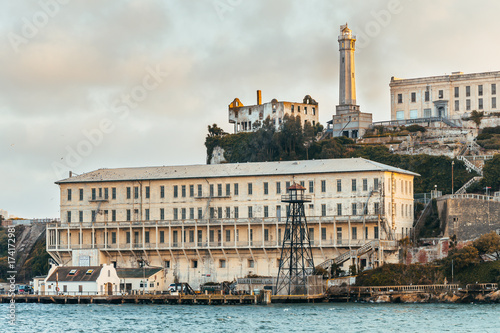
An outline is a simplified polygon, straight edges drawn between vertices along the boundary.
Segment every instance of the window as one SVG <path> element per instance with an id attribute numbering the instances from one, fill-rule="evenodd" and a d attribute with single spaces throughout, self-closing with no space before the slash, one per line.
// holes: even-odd
<path id="1" fill-rule="evenodd" d="M 264 182 L 264 195 L 268 195 L 269 191 L 269 189 L 268 182 Z"/>
<path id="2" fill-rule="evenodd" d="M 203 185 L 199 184 L 197 186 L 197 193 L 198 191 L 197 195 L 198 197 L 202 197 L 202 186 Z"/>
<path id="3" fill-rule="evenodd" d="M 326 192 L 326 180 L 322 180 L 321 183 L 321 192 L 324 193 Z"/>
<path id="4" fill-rule="evenodd" d="M 195 213 L 194 212 L 194 208 L 192 207 L 190 208 L 189 209 L 189 213 L 190 211 L 189 215 L 189 219 L 193 220 L 195 217 L 194 218 Z"/>
<path id="5" fill-rule="evenodd" d="M 483 100 L 484 99 L 480 98 L 478 100 L 478 109 L 482 110 L 483 108 Z"/>
<path id="6" fill-rule="evenodd" d="M 294 105 L 291 105 L 291 111 L 293 114 L 294 110 Z"/>
<path id="7" fill-rule="evenodd" d="M 230 184 L 226 184 L 226 194 L 224 195 L 229 196 L 230 196 L 230 188 L 231 188 Z"/>
<path id="8" fill-rule="evenodd" d="M 224 241 L 229 242 L 231 241 L 231 237 L 229 236 L 231 236 L 231 232 L 230 230 L 226 230 L 226 240 Z"/>
<path id="9" fill-rule="evenodd" d="M 491 93 L 492 95 L 496 95 L 496 84 L 491 84 Z"/>
<path id="10" fill-rule="evenodd" d="M 374 238 L 377 239 L 379 238 L 379 230 L 377 226 L 375 226 L 374 229 Z"/>
<path id="11" fill-rule="evenodd" d="M 134 220 L 138 221 L 136 220 L 138 220 L 139 210 L 138 209 L 134 209 Z"/>
<path id="12" fill-rule="evenodd" d="M 427 118 L 431 117 L 432 113 L 431 109 L 427 108 L 423 110 L 424 112 L 424 117 Z"/>
<path id="13" fill-rule="evenodd" d="M 289 193 L 290 182 L 288 180 L 285 184 L 286 188 L 286 193 Z"/>
<path id="14" fill-rule="evenodd" d="M 342 205 L 343 204 L 339 203 L 337 205 L 337 215 L 340 216 L 342 215 Z"/>
<path id="15" fill-rule="evenodd" d="M 416 102 L 416 94 L 417 93 L 413 92 L 411 94 L 411 102 L 414 103 Z"/>
<path id="16" fill-rule="evenodd" d="M 342 190 L 342 183 L 341 179 L 338 179 L 337 182 L 337 192 L 341 192 Z"/>
<path id="17" fill-rule="evenodd" d="M 357 239 L 357 227 L 352 227 L 352 239 L 355 240 Z"/>
<path id="18" fill-rule="evenodd" d="M 496 102 L 496 97 L 492 97 L 491 102 L 491 108 L 493 109 L 497 107 Z"/>
<path id="19" fill-rule="evenodd" d="M 357 205 L 356 203 L 352 203 L 352 215 L 357 215 Z"/>
<path id="20" fill-rule="evenodd" d="M 418 117 L 418 110 L 410 110 L 410 119 L 417 119 Z"/>
<path id="21" fill-rule="evenodd" d="M 165 218 L 165 213 L 164 215 L 165 211 L 164 208 L 160 208 L 160 220 L 164 220 Z"/>
<path id="22" fill-rule="evenodd" d="M 459 87 L 454 87 L 454 97 L 457 98 L 459 97 Z"/>
<path id="23" fill-rule="evenodd" d="M 160 186 L 160 198 L 164 198 L 165 196 L 165 186 Z"/>
<path id="24" fill-rule="evenodd" d="M 193 268 L 197 268 L 198 266 L 198 261 L 196 260 L 192 260 L 191 265 L 192 263 L 191 267 Z"/>
<path id="25" fill-rule="evenodd" d="M 276 206 L 276 213 L 277 221 L 279 222 L 281 219 L 281 206 L 277 205 L 279 206 Z"/>
<path id="26" fill-rule="evenodd" d="M 309 193 L 314 193 L 314 181 L 309 181 Z"/>
<path id="27" fill-rule="evenodd" d="M 444 95 L 444 94 L 443 90 L 439 90 L 438 93 L 438 97 L 439 99 L 443 99 Z"/>
<path id="28" fill-rule="evenodd" d="M 248 208 L 248 218 L 252 218 L 253 216 L 253 208 L 254 207 L 250 206 Z"/>
<path id="29" fill-rule="evenodd" d="M 132 210 L 128 209 L 126 211 L 126 219 L 127 221 L 131 221 L 131 211 Z"/>
<path id="30" fill-rule="evenodd" d="M 150 241 L 150 233 L 149 231 L 145 231 L 144 235 L 145 237 L 145 243 L 149 243 Z"/>
<path id="31" fill-rule="evenodd" d="M 304 114 L 308 115 L 307 114 L 307 107 L 304 106 Z"/>
<path id="32" fill-rule="evenodd" d="M 164 263 L 164 268 L 170 268 L 170 261 L 169 260 L 165 260 Z"/>
<path id="33" fill-rule="evenodd" d="M 67 211 L 67 222 L 70 223 L 71 223 L 71 211 Z"/>
<path id="34" fill-rule="evenodd" d="M 478 85 L 478 96 L 483 96 L 483 85 Z"/>
<path id="35" fill-rule="evenodd" d="M 250 259 L 248 259 L 248 267 L 250 268 L 254 268 L 254 260 Z"/>
<path id="36" fill-rule="evenodd" d="M 425 102 L 429 102 L 430 100 L 430 95 L 429 91 L 425 91 L 424 97 L 425 101 Z"/>
<path id="37" fill-rule="evenodd" d="M 139 198 L 139 187 L 134 187 L 134 198 L 137 199 Z"/>
<path id="38" fill-rule="evenodd" d="M 322 204 L 321 207 L 321 212 L 322 216 L 326 216 L 326 204 Z"/>
<path id="39" fill-rule="evenodd" d="M 83 211 L 79 211 L 79 222 L 83 222 Z"/>
<path id="40" fill-rule="evenodd" d="M 178 220 L 178 208 L 173 208 L 173 218 L 174 220 Z"/>
<path id="41" fill-rule="evenodd" d="M 147 186 L 145 188 L 145 195 L 146 199 L 149 199 L 150 197 L 150 188 L 151 187 Z M 105 189 L 105 193 L 107 192 L 106 190 L 108 189 Z"/>
<path id="42" fill-rule="evenodd" d="M 215 209 L 214 207 L 210 207 L 210 218 L 215 218 Z"/>
<path id="43" fill-rule="evenodd" d="M 264 229 L 264 241 L 269 241 L 269 229 Z"/>
<path id="44" fill-rule="evenodd" d="M 96 200 L 96 189 L 94 188 L 92 188 L 92 193 L 91 191 L 92 195 L 92 200 Z"/>
<path id="45" fill-rule="evenodd" d="M 126 242 L 128 245 L 131 241 L 131 236 L 130 232 L 126 232 Z"/>
<path id="46" fill-rule="evenodd" d="M 316 115 L 316 111 L 315 107 L 312 107 L 313 115 Z"/>
<path id="47" fill-rule="evenodd" d="M 174 193 L 173 194 L 174 198 L 177 198 L 178 196 L 178 186 L 176 185 L 174 185 L 173 190 Z"/>
<path id="48" fill-rule="evenodd" d="M 379 188 L 379 180 L 378 178 L 374 178 L 374 188 L 373 188 L 376 192 Z"/>
<path id="49" fill-rule="evenodd" d="M 363 189 L 363 191 L 367 191 L 368 189 L 368 183 L 367 179 L 362 179 Z"/>
<path id="50" fill-rule="evenodd" d="M 148 221 L 150 220 L 150 209 L 145 209 L 145 220 Z"/>
<path id="51" fill-rule="evenodd" d="M 326 240 L 327 236 L 326 228 L 322 227 L 321 230 L 321 238 L 322 240 Z"/>
<path id="52" fill-rule="evenodd" d="M 337 227 L 337 242 L 338 244 L 342 244 L 342 227 Z"/>
<path id="53" fill-rule="evenodd" d="M 356 182 L 356 179 L 352 179 L 352 190 L 354 193 L 357 189 L 356 184 L 357 186 Z"/>
<path id="54" fill-rule="evenodd" d="M 92 218 L 91 216 L 91 221 L 94 222 L 96 221 L 96 211 L 94 210 L 92 210 L 91 214 Z"/>
<path id="55" fill-rule="evenodd" d="M 222 196 L 222 184 L 217 184 L 217 196 L 220 196 L 218 197 Z"/>
<path id="56" fill-rule="evenodd" d="M 397 111 L 396 114 L 396 119 L 399 120 L 404 120 L 404 111 Z"/>
<path id="57" fill-rule="evenodd" d="M 305 188 L 305 181 L 300 181 L 300 185 Z"/>
<path id="58" fill-rule="evenodd" d="M 190 243 L 194 243 L 194 230 L 189 230 L 189 241 Z"/>
<path id="59" fill-rule="evenodd" d="M 466 97 L 470 97 L 470 86 L 466 86 Z"/>
<path id="60" fill-rule="evenodd" d="M 202 208 L 198 208 L 198 219 L 202 219 L 203 215 L 203 213 Z"/>
<path id="61" fill-rule="evenodd" d="M 116 187 L 113 187 L 112 190 L 112 199 L 115 200 L 116 198 Z"/>
<path id="62" fill-rule="evenodd" d="M 403 96 L 402 94 L 398 94 L 397 96 L 398 104 L 404 103 L 403 102 Z"/>
<path id="63" fill-rule="evenodd" d="M 268 206 L 264 206 L 264 217 L 269 217 L 269 208 Z"/>
<path id="64" fill-rule="evenodd" d="M 181 194 L 183 198 L 186 197 L 186 185 L 182 185 L 181 188 Z"/>
<path id="65" fill-rule="evenodd" d="M 252 195 L 253 191 L 252 183 L 248 183 L 248 195 Z"/>
<path id="66" fill-rule="evenodd" d="M 70 201 L 72 200 L 72 191 L 71 189 L 67 189 L 67 200 Z"/>
<path id="67" fill-rule="evenodd" d="M 76 274 L 77 270 L 78 269 L 73 269 L 67 274 L 72 276 Z"/>
<path id="68" fill-rule="evenodd" d="M 281 182 L 276 182 L 276 192 L 277 194 L 281 194 Z"/>
<path id="69" fill-rule="evenodd" d="M 83 189 L 79 189 L 79 200 L 82 201 L 83 201 L 84 192 Z"/>
<path id="70" fill-rule="evenodd" d="M 235 183 L 234 186 L 234 194 L 235 196 L 239 195 L 239 187 L 238 183 Z"/>
<path id="71" fill-rule="evenodd" d="M 87 275 L 91 275 L 94 271 L 94 269 L 88 269 L 85 274 Z"/>
<path id="72" fill-rule="evenodd" d="M 217 211 L 218 211 L 217 217 L 220 218 L 224 217 L 222 215 L 222 207 L 218 207 Z"/>
<path id="73" fill-rule="evenodd" d="M 234 207 L 234 218 L 239 218 L 239 207 Z"/>
<path id="74" fill-rule="evenodd" d="M 379 203 L 374 203 L 374 214 L 377 215 L 380 213 L 380 207 Z"/>
<path id="75" fill-rule="evenodd" d="M 300 113 L 300 106 L 297 106 L 297 112 Z"/>
<path id="76" fill-rule="evenodd" d="M 454 103 L 454 109 L 455 111 L 459 111 L 459 100 L 455 100 Z"/>
<path id="77" fill-rule="evenodd" d="M 230 207 L 226 207 L 226 218 L 230 218 Z"/>
<path id="78" fill-rule="evenodd" d="M 471 101 L 470 99 L 466 99 L 466 111 L 470 111 L 471 109 Z"/>

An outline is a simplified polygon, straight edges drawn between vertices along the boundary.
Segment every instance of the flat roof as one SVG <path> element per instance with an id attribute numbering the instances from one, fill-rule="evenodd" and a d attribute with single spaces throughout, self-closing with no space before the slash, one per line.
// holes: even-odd
<path id="1" fill-rule="evenodd" d="M 330 173 L 345 173 L 373 171 L 378 172 L 393 172 L 415 176 L 421 176 L 416 173 L 369 160 L 362 158 L 345 158 L 341 159 L 334 159 L 291 161 L 240 163 L 232 163 L 205 165 L 169 166 L 101 169 L 57 181 L 56 184 L 94 182 L 124 181 L 145 180 L 157 180 L 180 179 L 236 177 L 257 176 L 296 175 Z"/>

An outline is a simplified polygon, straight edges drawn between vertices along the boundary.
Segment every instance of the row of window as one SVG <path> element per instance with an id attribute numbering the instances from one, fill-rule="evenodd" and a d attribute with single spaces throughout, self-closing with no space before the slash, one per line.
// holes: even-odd
<path id="1" fill-rule="evenodd" d="M 203 197 L 203 187 L 201 183 L 196 185 L 173 185 L 173 198 L 196 197 Z M 231 196 L 231 189 L 233 190 L 232 195 L 239 195 L 239 183 L 229 184 L 209 184 L 209 196 L 214 197 Z M 92 193 L 91 200 L 109 199 L 109 188 L 91 188 Z M 126 199 L 139 199 L 141 190 L 138 185 L 133 187 L 126 187 Z M 368 178 L 362 178 L 360 189 L 363 191 L 368 191 Z M 283 191 L 281 182 L 276 182 L 274 188 L 275 194 L 281 194 Z M 269 182 L 263 182 L 263 194 L 268 195 L 271 191 Z M 358 179 L 351 179 L 351 190 L 355 193 L 358 189 Z M 321 180 L 320 187 L 321 193 L 327 193 L 327 180 Z M 315 189 L 315 181 L 308 181 L 307 186 L 309 193 L 314 193 Z M 336 192 L 342 192 L 342 179 L 336 179 Z M 144 197 L 148 200 L 151 196 L 151 191 L 150 186 L 145 186 Z M 166 189 L 163 185 L 159 187 L 159 194 L 160 198 L 165 198 L 166 193 Z M 253 183 L 247 183 L 247 187 L 246 191 L 248 195 L 253 195 Z M 380 182 L 378 178 L 373 178 L 373 189 L 378 191 Z M 111 199 L 116 199 L 117 192 L 115 186 L 111 190 Z M 67 200 L 72 201 L 72 189 L 67 189 Z M 79 189 L 79 200 L 84 201 L 84 193 L 83 189 Z M 285 184 L 285 189 L 289 188 L 291 184 L 288 180 Z M 300 181 L 301 186 L 306 187 L 306 181 Z"/>
<path id="2" fill-rule="evenodd" d="M 478 98 L 478 100 L 477 109 L 481 110 L 485 109 L 484 108 L 483 98 Z M 497 101 L 496 97 L 492 97 L 491 100 L 491 109 L 496 109 L 497 107 Z M 456 111 L 460 111 L 460 104 L 459 100 L 455 100 L 454 103 L 454 110 Z M 471 109 L 471 101 L 470 99 L 466 99 L 466 105 L 465 107 L 466 111 L 470 111 Z"/>
<path id="3" fill-rule="evenodd" d="M 417 92 L 410 92 L 410 103 L 417 103 L 417 97 L 416 99 Z M 477 96 L 483 96 L 484 92 L 483 85 L 477 85 Z M 458 87 L 454 87 L 454 97 L 459 99 L 460 95 L 460 87 L 456 86 Z M 424 93 L 424 101 L 429 103 L 430 99 L 430 91 L 426 90 Z M 465 96 L 470 98 L 471 94 L 471 86 L 465 86 Z M 397 103 L 402 105 L 403 101 L 403 94 L 399 93 L 397 96 Z M 496 85 L 494 82 L 491 86 L 491 95 L 496 95 Z M 438 98 L 443 100 L 444 96 L 444 90 L 438 90 Z"/>
<path id="4" fill-rule="evenodd" d="M 381 208 L 379 202 L 374 202 L 372 211 L 368 211 L 365 203 L 352 203 L 347 210 L 345 204 L 337 203 L 335 207 L 335 212 L 337 216 L 342 216 L 346 214 L 354 215 L 381 214 Z M 190 220 L 207 218 L 203 214 L 203 210 L 201 207 L 197 208 L 173 208 L 172 212 L 173 220 Z M 209 218 L 213 219 L 218 218 L 240 218 L 240 207 L 210 207 L 209 212 Z M 142 219 L 139 215 L 139 209 L 126 209 L 126 221 L 138 221 Z M 412 204 L 401 204 L 401 216 L 407 217 L 411 215 Z M 247 206 L 247 211 L 246 218 L 252 218 L 257 217 L 254 211 L 254 206 Z M 262 217 L 266 218 L 270 217 L 270 206 L 263 206 L 262 213 Z M 275 217 L 279 220 L 282 216 L 282 206 L 278 205 L 275 208 Z M 144 210 L 144 220 L 148 221 L 152 219 L 150 208 Z M 166 220 L 165 208 L 159 208 L 159 220 Z M 321 204 L 321 216 L 327 216 L 328 213 L 326 204 Z M 111 210 L 111 221 L 117 221 L 117 210 Z M 78 211 L 78 222 L 84 222 L 84 211 Z M 103 209 L 104 221 L 109 221 L 109 211 Z M 67 222 L 70 223 L 73 221 L 72 216 L 72 211 L 67 211 Z M 91 210 L 91 221 L 96 222 L 96 210 Z M 314 209 L 314 205 L 310 204 L 308 209 Z M 288 206 L 286 206 L 286 214 L 288 217 Z"/>
<path id="5" fill-rule="evenodd" d="M 239 229 L 225 229 L 224 232 L 219 229 L 210 229 L 207 236 L 205 231 L 206 241 L 211 243 L 222 242 L 222 236 L 224 233 L 224 242 L 240 241 L 239 233 Z M 172 242 L 175 247 L 182 241 L 184 243 L 195 243 L 195 230 L 189 229 L 184 231 L 176 230 L 172 230 Z M 127 231 L 125 234 L 125 243 L 130 245 L 133 235 L 133 243 L 138 244 L 142 243 L 142 232 L 138 231 L 131 232 Z M 117 244 L 118 239 L 116 230 L 111 232 L 103 232 L 104 243 L 109 244 Z M 345 236 L 343 233 L 344 228 L 340 226 L 336 228 L 336 235 L 337 243 L 341 243 Z M 362 229 L 363 227 L 352 226 L 351 229 L 350 239 L 354 240 L 358 240 L 358 229 Z M 160 230 L 158 234 L 158 243 L 166 243 L 165 230 Z M 203 230 L 197 230 L 196 239 L 196 243 L 203 243 L 203 238 L 204 234 Z M 144 243 L 150 243 L 152 239 L 150 231 L 143 231 Z M 265 228 L 262 235 L 265 242 L 270 241 L 270 228 Z M 315 241 L 314 228 L 308 228 L 308 236 L 310 241 Z M 327 227 L 321 227 L 321 240 L 327 240 Z M 254 235 L 253 229 L 248 229 L 247 237 L 247 241 L 254 241 Z M 375 240 L 379 238 L 379 230 L 377 226 L 373 228 Z M 96 232 L 91 232 L 94 244 L 97 244 L 97 239 Z M 279 227 L 277 237 L 280 242 L 283 230 Z M 368 227 L 364 227 L 365 231 L 364 238 L 369 239 Z M 305 233 L 303 228 L 300 235 L 303 241 L 305 238 Z M 56 244 L 55 239 L 51 239 L 51 244 Z M 81 233 L 78 241 L 80 244 L 82 235 Z"/>
<path id="6" fill-rule="evenodd" d="M 308 114 L 308 110 L 306 106 L 304 106 L 303 108 L 303 112 L 306 116 Z M 294 113 L 295 111 L 295 105 L 292 104 L 291 107 L 291 113 Z M 301 106 L 299 105 L 297 105 L 297 113 L 301 113 Z M 312 115 L 316 115 L 316 108 L 314 107 L 312 107 Z M 273 111 L 274 113 L 274 110 Z"/>

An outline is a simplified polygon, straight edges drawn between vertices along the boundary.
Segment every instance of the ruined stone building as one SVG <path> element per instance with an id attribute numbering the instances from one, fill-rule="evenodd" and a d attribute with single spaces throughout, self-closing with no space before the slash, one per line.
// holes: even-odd
<path id="1" fill-rule="evenodd" d="M 47 251 L 58 264 L 68 266 L 94 266 L 112 264 L 119 268 L 137 268 L 143 261 L 150 267 L 165 267 L 167 285 L 175 280 L 189 283 L 196 288 L 199 284 L 210 281 L 228 281 L 251 274 L 276 277 L 287 216 L 287 205 L 280 200 L 292 183 L 298 183 L 305 187 L 312 200 L 305 208 L 315 265 L 340 257 L 346 268 L 355 262 L 362 267 L 374 267 L 385 261 L 397 261 L 396 240 L 410 234 L 413 224 L 413 178 L 418 174 L 360 158 L 322 160 L 228 164 L 101 169 L 58 181 L 60 189 L 60 206 L 61 220 L 47 225 Z"/>
<path id="2" fill-rule="evenodd" d="M 278 130 L 286 114 L 287 116 L 300 116 L 302 123 L 302 127 L 307 120 L 313 126 L 319 122 L 319 110 L 318 103 L 308 95 L 305 96 L 302 102 L 292 102 L 280 101 L 273 99 L 267 103 L 262 104 L 262 95 L 260 90 L 257 91 L 257 105 L 252 105 L 244 106 L 237 97 L 229 105 L 228 109 L 229 119 L 229 123 L 234 124 L 234 133 L 243 132 L 247 132 L 255 130 L 254 124 L 258 122 L 262 123 L 268 116 Z"/>
<path id="3" fill-rule="evenodd" d="M 372 123 L 372 113 L 360 113 L 360 107 L 356 103 L 355 66 L 355 62 L 354 55 L 356 38 L 346 24 L 340 27 L 340 35 L 338 38 L 340 55 L 339 62 L 340 66 L 339 77 L 339 105 L 336 106 L 336 113 L 331 120 L 327 122 L 329 131 L 331 131 L 334 137 L 345 136 L 351 138 L 355 138 L 362 137 Z"/>
<path id="4" fill-rule="evenodd" d="M 474 110 L 483 112 L 487 114 L 500 112 L 500 108 L 497 104 L 497 86 L 500 82 L 500 71 L 483 73 L 465 74 L 461 72 L 454 72 L 450 75 L 446 75 L 409 79 L 391 78 L 390 86 L 391 104 L 391 120 L 403 120 L 434 117 L 452 119 L 458 119 Z"/>

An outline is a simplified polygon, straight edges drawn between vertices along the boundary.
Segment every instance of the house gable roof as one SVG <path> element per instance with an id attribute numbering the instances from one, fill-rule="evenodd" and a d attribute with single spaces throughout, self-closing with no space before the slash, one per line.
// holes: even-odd
<path id="1" fill-rule="evenodd" d="M 61 266 L 56 268 L 46 281 L 55 282 L 55 281 L 62 282 L 91 282 L 96 281 L 100 274 L 102 267 L 100 266 Z M 74 274 L 70 275 L 71 270 L 76 270 Z M 88 270 L 92 270 L 91 274 L 87 274 Z"/>

